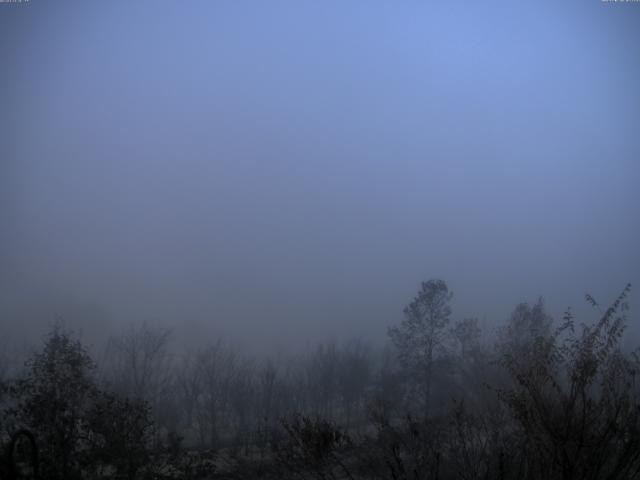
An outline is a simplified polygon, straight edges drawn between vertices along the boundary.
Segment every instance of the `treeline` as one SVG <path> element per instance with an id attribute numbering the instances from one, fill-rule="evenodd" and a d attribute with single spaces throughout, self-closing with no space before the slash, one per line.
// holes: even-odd
<path id="1" fill-rule="evenodd" d="M 219 341 L 196 351 L 173 354 L 170 331 L 141 325 L 108 340 L 104 359 L 97 366 L 83 345 L 57 324 L 20 373 L 0 379 L 1 440 L 6 447 L 20 428 L 32 432 L 39 448 L 39 470 L 42 478 L 145 478 L 452 479 L 640 479 L 640 386 L 635 383 L 640 361 L 637 351 L 623 352 L 619 344 L 625 328 L 629 285 L 606 310 L 588 295 L 598 319 L 593 324 L 577 324 L 570 311 L 557 323 L 546 313 L 542 302 L 518 304 L 498 333 L 487 339 L 476 318 L 452 319 L 451 293 L 443 280 L 423 282 L 414 300 L 405 308 L 403 321 L 389 328 L 389 346 L 379 351 L 359 340 L 321 344 L 305 355 L 275 360 L 259 360 L 242 354 Z M 34 473 L 26 439 L 14 446 L 13 467 L 27 476 Z"/>

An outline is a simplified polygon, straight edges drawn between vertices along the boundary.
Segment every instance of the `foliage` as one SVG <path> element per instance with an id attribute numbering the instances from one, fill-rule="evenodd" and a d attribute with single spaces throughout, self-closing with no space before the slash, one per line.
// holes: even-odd
<path id="1" fill-rule="evenodd" d="M 117 354 L 99 389 L 95 376 L 95 366 L 83 345 L 56 325 L 39 351 L 30 358 L 23 375 L 0 383 L 2 426 L 9 434 L 25 426 L 39 441 L 43 478 L 138 478 L 203 480 L 253 478 L 277 479 L 482 480 L 561 480 L 632 479 L 640 477 L 640 392 L 635 378 L 640 368 L 640 350 L 624 352 L 620 341 L 625 330 L 629 285 L 594 324 L 577 325 L 570 310 L 556 329 L 541 300 L 533 305 L 518 304 L 492 347 L 486 343 L 475 318 L 461 319 L 449 327 L 451 294 L 442 280 L 424 282 L 415 300 L 405 308 L 405 321 L 388 330 L 395 350 L 379 356 L 359 340 L 341 345 L 331 341 L 282 365 L 271 361 L 261 365 L 220 343 L 185 356 L 182 364 L 171 365 L 166 334 L 144 329 L 110 347 Z M 181 429 L 157 435 L 155 408 L 168 408 Z M 411 386 L 422 387 L 426 409 L 411 410 Z M 586 300 L 599 311 L 599 304 L 589 295 Z M 155 367 L 151 358 L 162 360 Z"/>
<path id="2" fill-rule="evenodd" d="M 282 444 L 274 446 L 274 455 L 278 464 L 288 473 L 297 478 L 315 478 L 320 480 L 331 479 L 353 478 L 346 463 L 352 443 L 349 436 L 327 420 L 299 415 L 295 415 L 292 419 L 283 421 L 283 426 L 288 436 L 286 441 Z"/>
<path id="3" fill-rule="evenodd" d="M 522 440 L 518 454 L 522 457 L 521 478 L 576 479 L 629 478 L 640 470 L 640 416 L 638 392 L 634 384 L 637 364 L 621 352 L 619 342 L 625 326 L 626 299 L 630 288 L 629 284 L 595 325 L 582 325 L 577 333 L 572 314 L 567 311 L 562 326 L 549 338 L 539 337 L 531 347 L 531 354 L 525 362 L 507 354 L 501 361 L 514 380 L 514 387 L 499 391 L 500 397 L 511 412 L 521 430 Z"/>
<path id="4" fill-rule="evenodd" d="M 375 429 L 375 435 L 364 439 L 359 455 L 360 462 L 358 471 L 362 478 L 367 478 L 397 480 L 425 480 L 438 477 L 440 469 L 443 435 L 443 431 L 438 421 L 428 418 L 416 418 L 408 415 L 403 418 L 399 424 L 392 424 L 382 417 L 376 417 L 372 418 Z"/>
<path id="5" fill-rule="evenodd" d="M 93 461 L 101 465 L 111 465 L 115 467 L 118 474 L 129 479 L 134 479 L 138 470 L 148 462 L 150 438 L 152 425 L 150 407 L 145 401 L 123 398 L 107 392 L 102 392 L 97 397 L 87 412 L 84 425 L 87 430 L 89 448 L 87 453 Z"/>
<path id="6" fill-rule="evenodd" d="M 151 424 L 149 408 L 145 403 L 102 391 L 98 388 L 95 378 L 95 365 L 83 344 L 67 332 L 57 322 L 48 335 L 40 352 L 36 352 L 27 362 L 25 375 L 10 382 L 7 389 L 8 403 L 2 415 L 3 423 L 10 433 L 24 427 L 36 437 L 39 447 L 40 469 L 43 477 L 51 480 L 80 478 L 91 472 L 92 477 L 110 466 L 130 478 L 134 478 L 136 471 L 147 461 L 147 437 Z"/>
<path id="7" fill-rule="evenodd" d="M 10 394 L 14 401 L 12 407 L 5 411 L 4 420 L 15 429 L 21 425 L 36 433 L 40 445 L 43 477 L 54 479 L 69 479 L 77 476 L 83 466 L 81 462 L 85 446 L 82 442 L 82 423 L 92 398 L 96 395 L 96 388 L 92 376 L 95 366 L 83 345 L 63 331 L 60 325 L 56 324 L 50 333 L 41 352 L 34 354 L 27 364 L 28 369 L 26 377 L 15 381 L 10 387 Z"/>

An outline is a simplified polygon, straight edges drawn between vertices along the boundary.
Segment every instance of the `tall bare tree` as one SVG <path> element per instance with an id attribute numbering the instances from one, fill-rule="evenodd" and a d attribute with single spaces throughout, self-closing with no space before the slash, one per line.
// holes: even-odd
<path id="1" fill-rule="evenodd" d="M 231 396 L 232 388 L 237 374 L 239 358 L 236 353 L 224 345 L 221 340 L 199 352 L 196 357 L 197 367 L 202 384 L 202 391 L 198 398 L 197 411 L 197 419 L 200 443 L 215 449 L 220 446 L 221 434 L 228 427 Z"/>
<path id="2" fill-rule="evenodd" d="M 363 406 L 367 388 L 371 381 L 372 369 L 370 348 L 361 339 L 353 339 L 346 344 L 341 350 L 339 355 L 338 386 L 339 393 L 343 404 L 344 422 L 346 430 L 350 429 L 354 414 L 358 408 Z"/>
<path id="3" fill-rule="evenodd" d="M 390 328 L 388 333 L 397 350 L 399 360 L 404 367 L 423 389 L 424 414 L 429 417 L 431 404 L 431 391 L 433 375 L 433 366 L 435 355 L 444 348 L 446 337 L 446 330 L 451 314 L 450 302 L 452 295 L 445 281 L 438 279 L 433 279 L 426 282 L 422 282 L 421 287 L 413 301 L 404 310 L 404 320 L 397 326 Z"/>
<path id="4" fill-rule="evenodd" d="M 124 397 L 147 401 L 152 409 L 155 424 L 158 429 L 154 440 L 159 441 L 162 429 L 171 430 L 175 428 L 174 408 L 171 408 L 171 397 L 174 385 L 173 378 L 173 359 L 168 347 L 171 336 L 171 330 L 162 328 L 153 328 L 144 323 L 139 326 L 132 326 L 126 331 L 110 338 L 107 344 L 103 377 L 109 389 Z"/>

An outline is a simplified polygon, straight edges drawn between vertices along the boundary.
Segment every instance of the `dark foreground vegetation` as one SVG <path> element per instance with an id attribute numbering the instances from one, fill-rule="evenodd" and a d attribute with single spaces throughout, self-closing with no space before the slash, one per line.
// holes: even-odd
<path id="1" fill-rule="evenodd" d="M 390 347 L 376 352 L 361 341 L 319 345 L 312 353 L 294 358 L 259 361 L 240 355 L 220 342 L 196 352 L 172 354 L 169 332 L 142 326 L 110 340 L 103 360 L 97 365 L 82 344 L 59 325 L 54 326 L 42 346 L 19 371 L 5 373 L 0 384 L 1 441 L 8 450 L 14 433 L 23 428 L 32 433 L 38 446 L 40 477 L 54 480 L 92 478 L 273 479 L 625 479 L 640 478 L 640 387 L 635 380 L 640 364 L 637 351 L 624 351 L 620 343 L 625 327 L 629 285 L 606 310 L 588 295 L 598 317 L 590 324 L 578 323 L 569 310 L 559 323 L 547 316 L 542 302 L 518 305 L 504 326 L 488 341 L 476 319 L 451 320 L 451 294 L 443 280 L 423 282 L 415 299 L 406 307 L 404 320 L 389 330 Z M 12 442 L 14 473 L 4 461 L 0 477 L 34 475 L 27 434 Z"/>

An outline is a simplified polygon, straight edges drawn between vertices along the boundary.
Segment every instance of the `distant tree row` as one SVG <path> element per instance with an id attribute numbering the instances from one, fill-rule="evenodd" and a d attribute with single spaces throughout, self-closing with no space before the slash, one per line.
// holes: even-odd
<path id="1" fill-rule="evenodd" d="M 306 354 L 277 360 L 248 357 L 217 340 L 204 348 L 172 354 L 170 331 L 141 325 L 108 340 L 104 359 L 98 367 L 82 344 L 57 324 L 42 345 L 17 375 L 0 377 L 1 442 L 9 446 L 12 434 L 24 428 L 33 433 L 38 443 L 42 478 L 257 478 L 340 479 L 347 478 L 412 479 L 640 479 L 640 387 L 635 380 L 640 364 L 638 351 L 623 351 L 619 343 L 625 329 L 629 285 L 594 323 L 577 325 L 570 310 L 558 324 L 546 313 L 542 299 L 534 304 L 520 303 L 493 339 L 483 334 L 476 318 L 452 320 L 451 293 L 444 280 L 423 281 L 415 297 L 404 310 L 404 320 L 388 329 L 390 344 L 380 351 L 359 340 L 323 343 Z M 589 295 L 587 299 L 599 312 L 600 306 Z"/>

